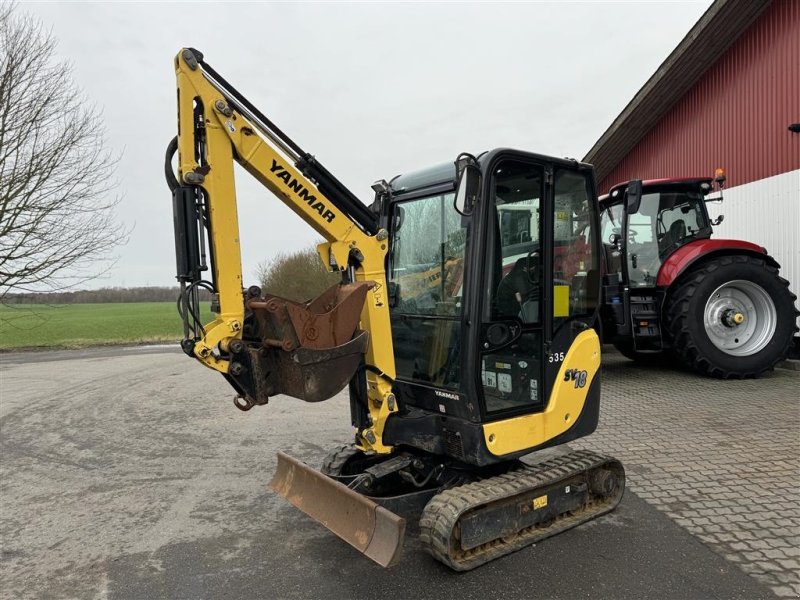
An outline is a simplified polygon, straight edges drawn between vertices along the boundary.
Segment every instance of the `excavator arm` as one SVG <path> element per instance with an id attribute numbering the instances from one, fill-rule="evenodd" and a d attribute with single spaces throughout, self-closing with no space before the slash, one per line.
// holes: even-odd
<path id="1" fill-rule="evenodd" d="M 179 154 L 177 179 L 169 165 L 167 178 L 172 189 L 178 275 L 181 286 L 180 311 L 184 320 L 184 352 L 225 376 L 238 392 L 235 404 L 245 410 L 267 401 L 269 391 L 286 393 L 311 401 L 322 400 L 339 391 L 360 365 L 365 378 L 370 426 L 357 432 L 358 447 L 381 454 L 392 450 L 381 442 L 387 417 L 398 408 L 390 388 L 395 374 L 385 272 L 388 233 L 377 225 L 377 217 L 322 166 L 281 131 L 204 61 L 201 52 L 186 48 L 175 57 L 178 104 L 178 135 L 171 149 Z M 257 287 L 243 288 L 234 162 L 240 165 L 326 240 L 317 249 L 327 268 L 343 273 L 343 282 L 313 302 L 303 304 L 265 295 Z M 197 304 L 201 288 L 211 292 L 214 320 L 201 325 Z M 328 383 L 335 372 L 339 377 L 333 390 Z M 204 281 L 201 274 L 210 268 L 211 281 Z"/>

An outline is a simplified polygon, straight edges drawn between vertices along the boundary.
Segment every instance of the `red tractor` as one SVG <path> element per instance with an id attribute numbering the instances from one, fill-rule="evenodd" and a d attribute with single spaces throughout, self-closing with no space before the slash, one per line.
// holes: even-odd
<path id="1" fill-rule="evenodd" d="M 722 187 L 725 175 L 719 170 L 716 178 L 637 180 L 617 185 L 601 198 L 601 227 L 606 263 L 604 272 L 601 335 L 604 342 L 613 344 L 623 355 L 634 360 L 662 359 L 665 353 L 676 356 L 695 371 L 721 378 L 745 378 L 759 376 L 787 357 L 796 331 L 797 311 L 787 281 L 779 276 L 779 265 L 762 246 L 739 240 L 712 239 L 712 227 L 722 220 L 711 221 L 705 203 L 715 181 Z"/>

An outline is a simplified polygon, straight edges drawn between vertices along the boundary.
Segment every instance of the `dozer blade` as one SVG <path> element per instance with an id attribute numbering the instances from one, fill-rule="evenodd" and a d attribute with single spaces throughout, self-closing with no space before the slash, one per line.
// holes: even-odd
<path id="1" fill-rule="evenodd" d="M 405 520 L 367 498 L 283 452 L 278 452 L 278 466 L 269 486 L 296 507 L 320 523 L 349 544 L 382 566 L 388 567 L 396 563 L 400 556 L 405 532 Z"/>

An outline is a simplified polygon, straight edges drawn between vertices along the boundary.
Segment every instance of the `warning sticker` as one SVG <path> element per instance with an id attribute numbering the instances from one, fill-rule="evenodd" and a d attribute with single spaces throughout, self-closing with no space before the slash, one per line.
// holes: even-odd
<path id="1" fill-rule="evenodd" d="M 496 373 L 492 371 L 485 371 L 485 386 L 494 388 L 497 387 Z"/>
<path id="2" fill-rule="evenodd" d="M 498 373 L 498 388 L 501 392 L 508 393 L 512 392 L 512 378 L 510 374 L 506 373 Z"/>
<path id="3" fill-rule="evenodd" d="M 538 380 L 534 379 L 530 379 L 530 397 L 531 401 L 538 401 Z"/>

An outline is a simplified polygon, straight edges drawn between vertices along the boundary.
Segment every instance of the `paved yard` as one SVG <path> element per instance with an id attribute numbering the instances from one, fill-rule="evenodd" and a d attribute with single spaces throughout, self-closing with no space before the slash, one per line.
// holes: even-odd
<path id="1" fill-rule="evenodd" d="M 766 584 L 782 597 L 800 598 L 800 372 L 778 369 L 761 380 L 737 381 L 709 380 L 663 368 L 642 368 L 614 353 L 604 358 L 604 389 L 601 426 L 595 435 L 574 445 L 598 447 L 622 460 L 628 474 L 628 485 L 638 496 L 665 513 L 722 556 Z"/>
<path id="2" fill-rule="evenodd" d="M 399 598 L 759 598 L 800 596 L 797 548 L 800 544 L 800 410 L 797 397 L 799 372 L 778 371 L 759 381 L 717 382 L 670 370 L 640 369 L 616 354 L 606 357 L 602 419 L 599 432 L 577 444 L 620 457 L 627 468 L 630 491 L 614 513 L 469 573 L 456 576 L 421 552 L 411 525 L 402 563 L 388 571 L 381 570 L 266 489 L 274 464 L 278 448 L 317 464 L 328 448 L 350 436 L 347 401 L 343 395 L 318 406 L 278 397 L 268 406 L 242 414 L 230 404 L 231 392 L 221 378 L 171 349 L 121 350 L 0 356 L 0 598 L 348 598 L 352 597 Z"/>

